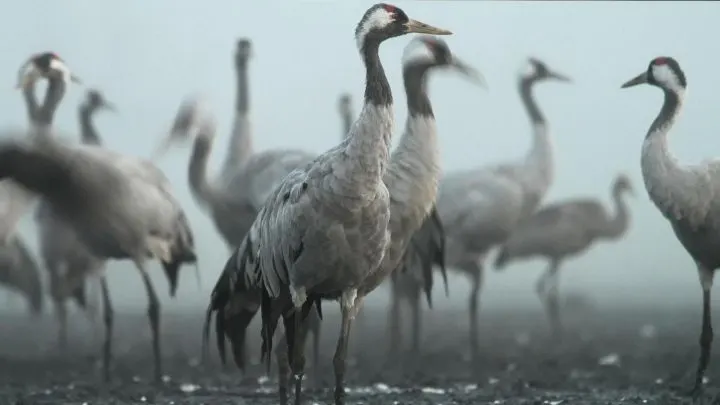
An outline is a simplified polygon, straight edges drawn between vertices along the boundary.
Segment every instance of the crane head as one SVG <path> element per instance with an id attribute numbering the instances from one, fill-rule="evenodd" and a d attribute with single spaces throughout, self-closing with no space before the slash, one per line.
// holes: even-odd
<path id="1" fill-rule="evenodd" d="M 530 57 L 520 74 L 521 78 L 528 80 L 538 81 L 543 80 L 553 80 L 563 82 L 571 82 L 571 79 L 567 76 L 551 69 L 545 63 L 538 59 L 533 57 Z"/>
<path id="2" fill-rule="evenodd" d="M 631 195 L 634 195 L 634 192 L 631 181 L 627 175 L 623 173 L 617 175 L 614 181 L 613 186 L 613 191 L 617 193 L 626 192 Z"/>
<path id="3" fill-rule="evenodd" d="M 638 75 L 632 79 L 624 83 L 620 88 L 627 88 L 636 86 L 642 84 L 649 84 L 667 90 L 675 92 L 683 91 L 687 85 L 687 81 L 685 75 L 678 62 L 672 57 L 661 56 L 652 59 L 646 71 Z"/>
<path id="4" fill-rule="evenodd" d="M 116 110 L 115 106 L 111 103 L 106 100 L 102 93 L 95 89 L 89 89 L 86 94 L 85 106 L 89 108 L 94 110 L 99 109 L 103 109 L 115 112 Z"/>
<path id="5" fill-rule="evenodd" d="M 450 48 L 446 42 L 440 38 L 434 36 L 424 35 L 415 38 L 407 45 L 403 53 L 403 65 L 407 67 L 417 64 L 422 64 L 436 66 L 447 66 L 459 72 L 467 77 L 472 81 L 482 87 L 487 87 L 484 77 L 480 72 L 467 64 L 451 52 Z"/>
<path id="6" fill-rule="evenodd" d="M 378 42 L 387 39 L 411 33 L 438 35 L 451 35 L 452 32 L 444 29 L 438 28 L 416 20 L 410 19 L 404 11 L 398 7 L 384 3 L 380 3 L 372 6 L 365 13 L 356 28 L 355 35 L 358 49 L 363 49 L 369 39 Z"/>
<path id="7" fill-rule="evenodd" d="M 351 95 L 348 93 L 344 93 L 342 94 L 341 94 L 338 100 L 338 107 L 341 115 L 351 115 L 352 99 Z"/>
<path id="8" fill-rule="evenodd" d="M 25 89 L 33 85 L 38 79 L 43 78 L 48 79 L 57 78 L 61 79 L 67 84 L 71 82 L 82 84 L 81 80 L 71 72 L 69 68 L 62 58 L 53 52 L 45 52 L 31 56 L 20 68 L 18 72 L 18 81 L 15 88 L 21 89 Z"/>
<path id="9" fill-rule="evenodd" d="M 194 130 L 198 131 L 198 133 L 206 137 L 210 137 L 214 136 L 214 125 L 211 132 L 207 125 L 202 125 L 207 121 L 213 121 L 209 118 L 209 114 L 205 112 L 204 101 L 199 95 L 195 96 L 186 98 L 181 104 L 176 115 L 169 133 L 161 142 L 153 154 L 153 158 L 158 158 L 164 154 L 174 143 L 183 142 L 191 139 Z"/>
<path id="10" fill-rule="evenodd" d="M 235 57 L 235 62 L 237 66 L 239 66 L 247 62 L 252 55 L 252 41 L 248 38 L 241 38 L 237 41 Z"/>

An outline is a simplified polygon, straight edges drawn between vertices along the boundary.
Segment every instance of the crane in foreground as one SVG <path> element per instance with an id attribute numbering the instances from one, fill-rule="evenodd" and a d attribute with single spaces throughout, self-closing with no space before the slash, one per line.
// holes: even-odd
<path id="1" fill-rule="evenodd" d="M 702 394 L 704 375 L 709 363 L 713 336 L 711 317 L 711 292 L 715 270 L 720 266 L 720 201 L 716 196 L 720 191 L 720 161 L 713 160 L 694 165 L 680 165 L 668 148 L 668 135 L 681 110 L 687 85 L 686 75 L 673 57 L 660 56 L 651 60 L 644 72 L 623 84 L 622 89 L 646 84 L 662 89 L 664 96 L 662 108 L 650 126 L 643 141 L 640 163 L 645 186 L 650 198 L 661 213 L 669 222 L 678 240 L 695 262 L 702 290 L 702 322 L 700 338 L 700 354 L 691 394 L 697 398 Z"/>
<path id="2" fill-rule="evenodd" d="M 98 277 L 100 283 L 103 305 L 111 305 L 109 301 L 109 288 L 104 276 L 106 261 L 93 255 L 75 234 L 72 228 L 58 215 L 47 201 L 41 200 L 36 212 L 35 218 L 38 228 L 40 253 L 49 275 L 49 284 L 59 324 L 58 346 L 63 350 L 67 345 L 67 310 L 65 302 L 69 294 L 82 309 L 88 310 L 86 279 Z M 101 145 L 101 139 L 92 121 L 93 115 L 102 110 L 114 111 L 114 106 L 106 100 L 99 91 L 92 89 L 87 91 L 85 101 L 80 104 L 78 113 L 82 143 L 90 145 Z M 25 92 L 25 98 L 34 96 L 34 91 Z M 29 89 L 34 86 L 34 81 L 26 82 Z M 56 91 L 51 86 L 47 91 Z M 28 100 L 27 105 L 33 105 Z M 37 115 L 30 112 L 30 116 Z"/>
<path id="3" fill-rule="evenodd" d="M 562 328 L 559 310 L 558 283 L 560 266 L 563 260 L 585 253 L 596 242 L 617 240 L 625 234 L 630 224 L 630 214 L 624 197 L 626 193 L 632 194 L 631 182 L 627 176 L 620 174 L 614 179 L 611 189 L 611 195 L 614 206 L 614 214 L 609 214 L 601 202 L 595 199 L 574 199 L 547 205 L 539 210 L 534 215 L 522 222 L 500 248 L 494 264 L 495 270 L 503 270 L 510 262 L 540 257 L 547 259 L 549 263 L 548 268 L 537 281 L 536 291 L 546 311 L 551 328 L 556 337 L 560 337 Z"/>
<path id="4" fill-rule="evenodd" d="M 234 258 L 236 269 L 227 284 L 218 284 L 211 297 L 209 308 L 223 308 L 225 304 L 216 301 L 260 286 L 262 292 L 263 350 L 268 366 L 274 331 L 281 316 L 284 322 L 291 368 L 294 375 L 295 403 L 299 405 L 304 364 L 302 335 L 303 321 L 313 306 L 321 313 L 320 301 L 324 299 L 339 300 L 342 314 L 341 330 L 334 358 L 335 382 L 334 398 L 336 404 L 345 404 L 344 380 L 348 339 L 352 321 L 362 301 L 363 286 L 370 287 L 369 283 L 381 282 L 383 277 L 371 277 L 386 271 L 380 267 L 390 244 L 390 194 L 384 182 L 394 121 L 392 93 L 379 58 L 379 46 L 384 40 L 412 32 L 445 35 L 449 32 L 408 18 L 404 11 L 392 5 L 380 3 L 368 9 L 355 30 L 356 42 L 366 70 L 366 81 L 364 107 L 348 136 L 342 143 L 319 156 L 304 168 L 291 172 L 270 195 Z M 430 181 L 430 190 L 436 189 Z"/>
<path id="5" fill-rule="evenodd" d="M 67 223 L 93 255 L 100 258 L 130 259 L 134 262 L 141 275 L 149 299 L 148 316 L 151 327 L 155 367 L 153 376 L 157 382 L 161 381 L 162 374 L 159 331 L 159 300 L 147 272 L 146 263 L 148 258 L 159 259 L 170 282 L 171 296 L 175 292 L 181 263 L 197 263 L 192 235 L 188 222 L 164 174 L 151 163 L 145 160 L 120 154 L 98 146 L 88 145 L 71 145 L 53 136 L 32 137 L 28 139 L 16 139 L 22 133 L 9 131 L 9 139 L 0 144 L 0 179 L 8 178 L 48 201 L 53 211 Z M 110 305 L 103 305 L 106 333 L 103 349 L 103 377 L 109 379 L 113 317 Z M 49 97 L 56 106 L 65 91 L 64 69 L 55 72 L 51 70 L 47 75 L 50 85 L 56 89 Z M 24 80 L 25 85 L 29 87 L 33 80 Z"/>
<path id="6" fill-rule="evenodd" d="M 553 179 L 553 167 L 552 148 L 548 124 L 533 95 L 533 90 L 537 84 L 550 80 L 568 82 L 569 78 L 550 69 L 546 64 L 535 58 L 530 58 L 519 78 L 518 86 L 522 102 L 530 119 L 533 133 L 532 146 L 525 158 L 516 162 L 487 166 L 450 173 L 444 176 L 440 183 L 437 202 L 437 208 L 446 234 L 446 266 L 460 271 L 471 279 L 471 288 L 469 300 L 469 342 L 472 365 L 478 362 L 478 318 L 479 296 L 482 283 L 484 262 L 489 251 L 509 237 L 520 221 L 532 215 L 546 193 Z"/>

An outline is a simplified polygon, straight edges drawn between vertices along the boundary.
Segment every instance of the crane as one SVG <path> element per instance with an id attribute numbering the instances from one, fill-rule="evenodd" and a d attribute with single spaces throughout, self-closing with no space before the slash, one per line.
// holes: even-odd
<path id="1" fill-rule="evenodd" d="M 381 265 L 390 244 L 390 195 L 384 179 L 390 155 L 389 151 L 394 120 L 392 93 L 378 55 L 379 47 L 384 40 L 413 32 L 442 35 L 451 33 L 408 18 L 407 14 L 396 6 L 380 3 L 372 6 L 364 14 L 355 31 L 356 43 L 366 69 L 366 81 L 364 107 L 347 137 L 342 143 L 322 154 L 304 168 L 291 172 L 270 195 L 238 250 L 229 263 L 237 268 L 228 283 L 215 285 L 209 308 L 223 308 L 226 304 L 216 302 L 260 285 L 262 290 L 263 352 L 269 364 L 273 336 L 279 317 L 283 316 L 291 368 L 294 375 L 295 403 L 299 405 L 304 364 L 302 335 L 303 321 L 313 306 L 321 313 L 320 301 L 324 299 L 339 300 L 342 314 L 341 329 L 333 362 L 335 371 L 335 404 L 345 403 L 344 379 L 348 338 L 353 319 L 366 293 L 384 278 L 376 273 L 388 273 Z M 410 210 L 410 215 L 427 215 L 427 210 Z M 431 180 L 426 188 L 433 195 L 435 186 Z M 430 162 L 428 171 L 435 166 Z"/>
<path id="2" fill-rule="evenodd" d="M 134 262 L 141 275 L 149 299 L 148 316 L 151 328 L 155 368 L 153 377 L 160 383 L 162 375 L 159 330 L 159 300 L 147 272 L 146 262 L 149 257 L 159 259 L 169 280 L 171 296 L 175 293 L 180 265 L 184 263 L 197 263 L 192 233 L 184 213 L 174 196 L 168 180 L 158 168 L 147 160 L 123 155 L 95 145 L 70 145 L 52 136 L 40 136 L 22 140 L 17 139 L 18 131 L 10 131 L 8 140 L 0 147 L 2 158 L 0 179 L 10 179 L 46 200 L 56 214 L 68 224 L 92 255 L 101 258 L 129 259 Z M 50 82 L 42 113 L 44 118 L 51 117 L 65 91 L 66 83 L 64 71 L 70 69 L 64 68 L 56 71 L 51 69 L 45 76 Z M 103 349 L 103 377 L 109 381 L 113 316 L 112 307 L 103 304 L 106 334 Z M 34 80 L 23 80 L 25 92 L 30 92 Z M 48 127 L 51 120 L 45 120 L 43 128 Z M 39 134 L 50 135 L 47 131 Z"/>
<path id="3" fill-rule="evenodd" d="M 614 214 L 610 215 L 599 200 L 586 198 L 582 199 L 574 199 L 547 205 L 519 224 L 517 228 L 499 249 L 494 265 L 497 270 L 501 270 L 514 261 L 543 256 L 549 263 L 547 269 L 537 281 L 536 291 L 547 313 L 551 328 L 556 337 L 560 337 L 561 327 L 559 312 L 558 289 L 559 268 L 564 259 L 585 253 L 594 242 L 616 240 L 625 235 L 630 223 L 630 213 L 623 195 L 627 193 L 632 194 L 633 190 L 629 178 L 622 173 L 615 178 L 611 187 L 611 195 L 614 206 Z"/>
<path id="4" fill-rule="evenodd" d="M 681 165 L 668 148 L 668 135 L 680 113 L 687 88 L 687 78 L 676 59 L 660 55 L 650 61 L 645 71 L 623 84 L 622 89 L 646 84 L 663 90 L 664 100 L 661 110 L 650 126 L 644 139 L 641 152 L 641 168 L 645 186 L 650 198 L 660 212 L 669 222 L 678 240 L 695 262 L 702 290 L 702 322 L 700 338 L 700 354 L 691 394 L 697 398 L 702 394 L 703 378 L 709 363 L 713 337 L 711 318 L 711 292 L 715 270 L 720 267 L 720 252 L 717 248 L 720 244 L 720 201 L 715 197 L 720 190 L 720 161 L 712 160 L 693 165 Z"/>
<path id="5" fill-rule="evenodd" d="M 512 232 L 520 221 L 532 214 L 547 191 L 553 179 L 552 146 L 547 122 L 533 96 L 533 89 L 536 84 L 549 80 L 568 82 L 569 78 L 552 70 L 543 62 L 535 58 L 529 58 L 526 69 L 520 74 L 518 86 L 522 102 L 530 119 L 533 132 L 532 147 L 524 159 L 510 163 L 480 167 L 446 174 L 441 180 L 436 204 L 446 235 L 446 266 L 456 269 L 469 277 L 472 283 L 469 300 L 469 344 L 473 365 L 478 359 L 478 313 L 479 295 L 482 283 L 484 261 L 490 249 L 505 240 Z"/>

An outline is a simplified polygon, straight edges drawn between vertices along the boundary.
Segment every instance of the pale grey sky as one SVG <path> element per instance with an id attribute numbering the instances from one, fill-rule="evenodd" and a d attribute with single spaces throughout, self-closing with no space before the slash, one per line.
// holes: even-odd
<path id="1" fill-rule="evenodd" d="M 661 55 L 675 56 L 688 76 L 689 89 L 685 112 L 673 133 L 671 148 L 681 161 L 692 162 L 720 154 L 719 124 L 713 122 L 720 84 L 712 39 L 720 36 L 720 4 L 713 2 L 539 2 L 427 1 L 394 3 L 414 18 L 454 31 L 447 41 L 454 52 L 484 73 L 491 89 L 485 92 L 446 73 L 432 79 L 431 96 L 436 111 L 445 170 L 449 171 L 518 157 L 528 150 L 531 132 L 516 90 L 517 73 L 529 55 L 574 78 L 574 84 L 549 83 L 538 86 L 537 97 L 550 123 L 555 146 L 556 178 L 546 201 L 584 195 L 597 196 L 609 204 L 609 184 L 617 171 L 627 172 L 635 183 L 638 197 L 631 204 L 634 226 L 622 243 L 599 245 L 585 256 L 567 262 L 562 275 L 561 289 L 591 291 L 599 299 L 608 294 L 640 297 L 670 304 L 688 298 L 699 303 L 700 293 L 694 267 L 645 193 L 639 168 L 640 148 L 645 131 L 661 105 L 661 92 L 647 87 L 621 91 L 619 85 L 645 69 L 651 58 Z M 60 2 L 29 0 L 8 5 L 0 18 L 5 47 L 0 73 L 6 84 L 0 96 L 5 125 L 26 126 L 20 92 L 13 91 L 18 67 L 32 53 L 49 50 L 56 51 L 87 84 L 98 87 L 120 110 L 119 115 L 102 115 L 97 123 L 108 146 L 129 153 L 147 156 L 159 134 L 167 129 L 183 96 L 196 92 L 205 94 L 218 118 L 220 134 L 212 163 L 218 167 L 231 124 L 234 83 L 231 60 L 236 38 L 246 35 L 252 39 L 251 92 L 256 149 L 295 146 L 320 153 L 338 141 L 340 125 L 335 102 L 340 91 L 352 91 L 356 112 L 360 107 L 364 76 L 353 38 L 355 25 L 371 2 L 287 1 L 260 2 L 179 0 L 169 1 L 106 1 L 75 0 Z M 179 192 L 197 235 L 205 292 L 198 294 L 189 270 L 183 275 L 177 303 L 165 299 L 167 309 L 186 302 L 204 303 L 227 254 L 212 225 L 191 200 L 186 183 L 187 149 L 176 149 L 159 163 Z M 513 265 L 503 275 L 488 271 L 484 299 L 490 306 L 504 298 L 535 303 L 533 284 L 544 262 Z M 398 130 L 405 122 L 400 63 L 402 50 L 411 38 L 407 36 L 385 42 L 380 53 L 396 95 Z M 138 276 L 129 264 L 112 265 L 113 300 L 116 305 L 146 305 Z M 72 86 L 57 115 L 56 126 L 67 132 L 77 132 L 76 108 L 85 90 Z M 466 281 L 456 276 L 451 292 L 459 305 L 466 305 Z M 35 247 L 35 236 L 28 220 L 22 231 Z M 164 297 L 168 288 L 157 270 L 156 285 Z"/>

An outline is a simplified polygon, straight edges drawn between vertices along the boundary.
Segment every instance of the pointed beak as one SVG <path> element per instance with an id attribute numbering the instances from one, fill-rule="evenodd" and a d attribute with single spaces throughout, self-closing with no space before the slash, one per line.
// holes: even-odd
<path id="1" fill-rule="evenodd" d="M 83 85 L 83 84 L 82 80 L 78 77 L 72 74 L 71 73 L 70 78 L 71 82 L 75 83 L 79 85 Z"/>
<path id="2" fill-rule="evenodd" d="M 155 149 L 151 155 L 151 160 L 158 160 L 169 150 L 174 137 L 173 133 L 165 138 L 161 140 L 161 141 Z"/>
<path id="3" fill-rule="evenodd" d="M 117 113 L 117 110 L 114 104 L 104 101 L 102 105 L 102 108 L 108 111 L 115 113 Z"/>
<path id="4" fill-rule="evenodd" d="M 549 78 L 558 81 L 562 82 L 571 83 L 572 81 L 569 77 L 560 73 L 556 72 L 549 72 L 548 77 Z"/>
<path id="5" fill-rule="evenodd" d="M 450 66 L 454 68 L 458 71 L 464 75 L 472 82 L 476 84 L 485 89 L 488 89 L 488 86 L 483 74 L 481 72 L 467 64 L 453 55 L 452 60 Z"/>
<path id="6" fill-rule="evenodd" d="M 621 87 L 622 88 L 628 88 L 643 84 L 645 84 L 648 82 L 647 73 L 648 72 L 644 72 L 630 80 L 624 83 Z"/>
<path id="7" fill-rule="evenodd" d="M 411 19 L 405 23 L 405 27 L 408 33 L 414 33 L 434 35 L 450 35 L 453 33 L 451 31 L 435 27 L 421 22 L 416 20 Z"/>

